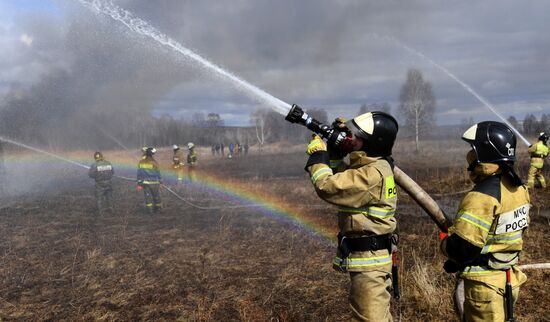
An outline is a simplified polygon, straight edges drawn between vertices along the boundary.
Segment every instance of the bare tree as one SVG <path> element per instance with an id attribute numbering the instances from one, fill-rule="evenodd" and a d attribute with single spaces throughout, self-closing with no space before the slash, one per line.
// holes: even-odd
<path id="1" fill-rule="evenodd" d="M 410 69 L 407 74 L 407 80 L 401 88 L 400 95 L 400 103 L 399 107 L 405 127 L 414 132 L 417 152 L 419 149 L 419 137 L 435 124 L 435 120 L 434 115 L 436 106 L 436 102 L 432 90 L 431 84 L 423 79 L 422 73 L 416 69 Z"/>
<path id="2" fill-rule="evenodd" d="M 519 130 L 519 124 L 518 120 L 513 116 L 509 116 L 507 120 L 514 128 Z"/>
<path id="3" fill-rule="evenodd" d="M 254 125 L 255 126 L 256 138 L 258 139 L 260 154 L 262 150 L 262 148 L 265 143 L 266 138 L 269 136 L 266 132 L 265 119 L 266 121 L 266 111 L 264 110 L 257 110 L 252 113 L 251 117 L 251 121 Z"/>
<path id="4" fill-rule="evenodd" d="M 532 135 L 536 133 L 538 128 L 539 128 L 538 121 L 535 115 L 531 114 L 527 114 L 523 122 L 523 131 L 528 135 Z"/>

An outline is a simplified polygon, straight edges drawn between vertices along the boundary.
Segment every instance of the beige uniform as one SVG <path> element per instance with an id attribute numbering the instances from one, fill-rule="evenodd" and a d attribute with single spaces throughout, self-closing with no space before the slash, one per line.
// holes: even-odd
<path id="1" fill-rule="evenodd" d="M 544 164 L 544 159 L 548 156 L 549 152 L 549 148 L 541 140 L 529 147 L 528 151 L 530 154 L 531 159 L 530 166 L 528 173 L 527 185 L 531 188 L 534 188 L 536 179 L 540 182 L 542 188 L 546 188 L 546 183 L 542 171 Z"/>
<path id="2" fill-rule="evenodd" d="M 312 164 L 308 169 L 317 193 L 322 199 L 340 207 L 338 214 L 339 238 L 353 243 L 366 237 L 389 236 L 393 233 L 396 227 L 396 220 L 394 216 L 396 208 L 397 196 L 392 169 L 388 161 L 379 157 L 369 158 L 363 150 L 350 153 L 350 165 L 346 167 L 332 161 L 330 167 L 323 163 Z M 332 266 L 338 270 L 350 272 L 351 284 L 349 299 L 355 321 L 393 321 L 390 313 L 391 267 L 391 255 L 389 249 L 358 251 L 351 250 L 348 255 L 344 254 L 341 242 Z M 341 167 L 341 173 L 332 170 Z"/>
<path id="3" fill-rule="evenodd" d="M 449 239 L 454 233 L 463 240 L 481 250 L 481 253 L 474 262 L 462 266 L 459 270 L 459 277 L 464 279 L 464 289 L 465 293 L 464 314 L 465 321 L 505 321 L 505 304 L 504 295 L 506 280 L 506 269 L 511 268 L 511 279 L 513 290 L 514 303 L 517 299 L 520 285 L 524 283 L 527 278 L 516 266 L 523 243 L 523 233 L 529 222 L 529 197 L 526 187 L 513 185 L 507 176 L 501 176 L 497 172 L 479 180 L 474 189 L 465 196 L 460 205 L 458 213 L 453 224 L 449 229 L 449 236 L 442 241 L 442 250 L 448 257 L 450 253 L 458 251 L 451 246 Z"/>
<path id="4" fill-rule="evenodd" d="M 177 149 L 179 150 L 174 151 L 172 168 L 175 173 L 177 177 L 177 182 L 181 184 L 182 182 L 183 184 L 184 174 L 184 164 L 183 159 L 184 161 L 184 155 L 182 149 Z"/>

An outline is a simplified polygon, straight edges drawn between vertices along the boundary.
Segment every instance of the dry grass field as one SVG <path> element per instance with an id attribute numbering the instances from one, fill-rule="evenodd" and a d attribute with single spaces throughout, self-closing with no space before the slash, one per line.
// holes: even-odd
<path id="1" fill-rule="evenodd" d="M 164 212 L 152 216 L 143 212 L 143 196 L 136 192 L 133 183 L 115 179 L 115 212 L 98 216 L 94 211 L 93 184 L 82 170 L 76 169 L 41 193 L 35 191 L 4 198 L 0 207 L 0 321 L 344 321 L 349 319 L 347 300 L 348 277 L 331 269 L 334 246 L 331 241 L 263 208 L 230 208 L 237 200 L 225 194 L 196 184 L 186 186 L 178 191 L 185 199 L 208 209 L 197 209 L 162 190 Z M 442 270 L 444 258 L 439 254 L 436 227 L 403 192 L 399 200 L 400 270 L 402 299 L 391 304 L 395 321 L 458 321 L 453 312 L 451 294 L 455 278 Z M 201 150 L 200 173 L 255 191 L 257 195 L 274 198 L 288 209 L 308 218 L 335 235 L 335 209 L 319 200 L 302 168 L 307 157 L 299 150 L 274 147 L 259 155 L 253 148 L 250 156 L 230 160 L 212 157 L 207 150 Z M 437 199 L 450 215 L 462 196 L 459 192 L 470 187 L 465 171 L 464 145 L 438 143 L 435 149 L 419 154 L 410 151 L 410 145 L 397 147 L 395 156 L 399 166 Z M 550 188 L 533 195 L 532 221 L 526 240 L 522 263 L 549 262 L 550 230 L 549 212 Z M 529 280 L 522 290 L 516 310 L 518 321 L 547 321 L 550 292 L 547 288 L 550 271 L 528 271 Z M 527 159 L 521 158 L 520 173 L 525 174 Z M 170 158 L 167 151 L 158 155 L 165 162 Z"/>

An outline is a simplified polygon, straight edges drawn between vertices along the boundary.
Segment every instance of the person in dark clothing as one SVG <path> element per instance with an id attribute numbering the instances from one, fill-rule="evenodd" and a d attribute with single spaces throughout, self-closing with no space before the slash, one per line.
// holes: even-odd
<path id="1" fill-rule="evenodd" d="M 97 209 L 98 213 L 101 214 L 107 210 L 111 211 L 113 210 L 112 199 L 112 194 L 113 192 L 111 179 L 114 173 L 114 170 L 111 163 L 105 159 L 102 153 L 98 151 L 94 153 L 95 162 L 90 166 L 89 173 L 89 177 L 95 180 L 95 193 Z"/>

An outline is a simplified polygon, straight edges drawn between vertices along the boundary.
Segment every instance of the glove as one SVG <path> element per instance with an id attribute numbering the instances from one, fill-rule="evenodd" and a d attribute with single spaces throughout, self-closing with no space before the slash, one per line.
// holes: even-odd
<path id="1" fill-rule="evenodd" d="M 143 186 L 140 184 L 139 183 L 136 187 L 136 190 L 139 192 L 143 190 Z"/>
<path id="2" fill-rule="evenodd" d="M 330 160 L 334 160 L 334 161 L 343 159 L 346 155 L 346 153 L 343 153 L 338 147 L 334 146 L 329 143 L 328 146 L 328 153 L 329 151 Z M 339 117 L 333 121 L 332 126 L 334 129 L 340 132 L 347 132 L 349 131 L 345 123 L 347 121 L 345 118 Z"/>
<path id="3" fill-rule="evenodd" d="M 327 151 L 327 147 L 325 142 L 323 141 L 319 135 L 315 134 L 314 134 L 312 139 L 309 143 L 307 147 L 306 154 L 311 155 L 316 152 L 325 151 Z"/>
<path id="4" fill-rule="evenodd" d="M 447 260 L 444 264 L 443 269 L 448 273 L 455 273 L 463 269 L 464 267 L 461 265 L 451 260 Z"/>
<path id="5" fill-rule="evenodd" d="M 338 117 L 333 121 L 332 126 L 332 127 L 342 132 L 347 132 L 348 130 L 348 129 L 345 123 L 348 121 L 344 118 L 342 117 Z"/>

